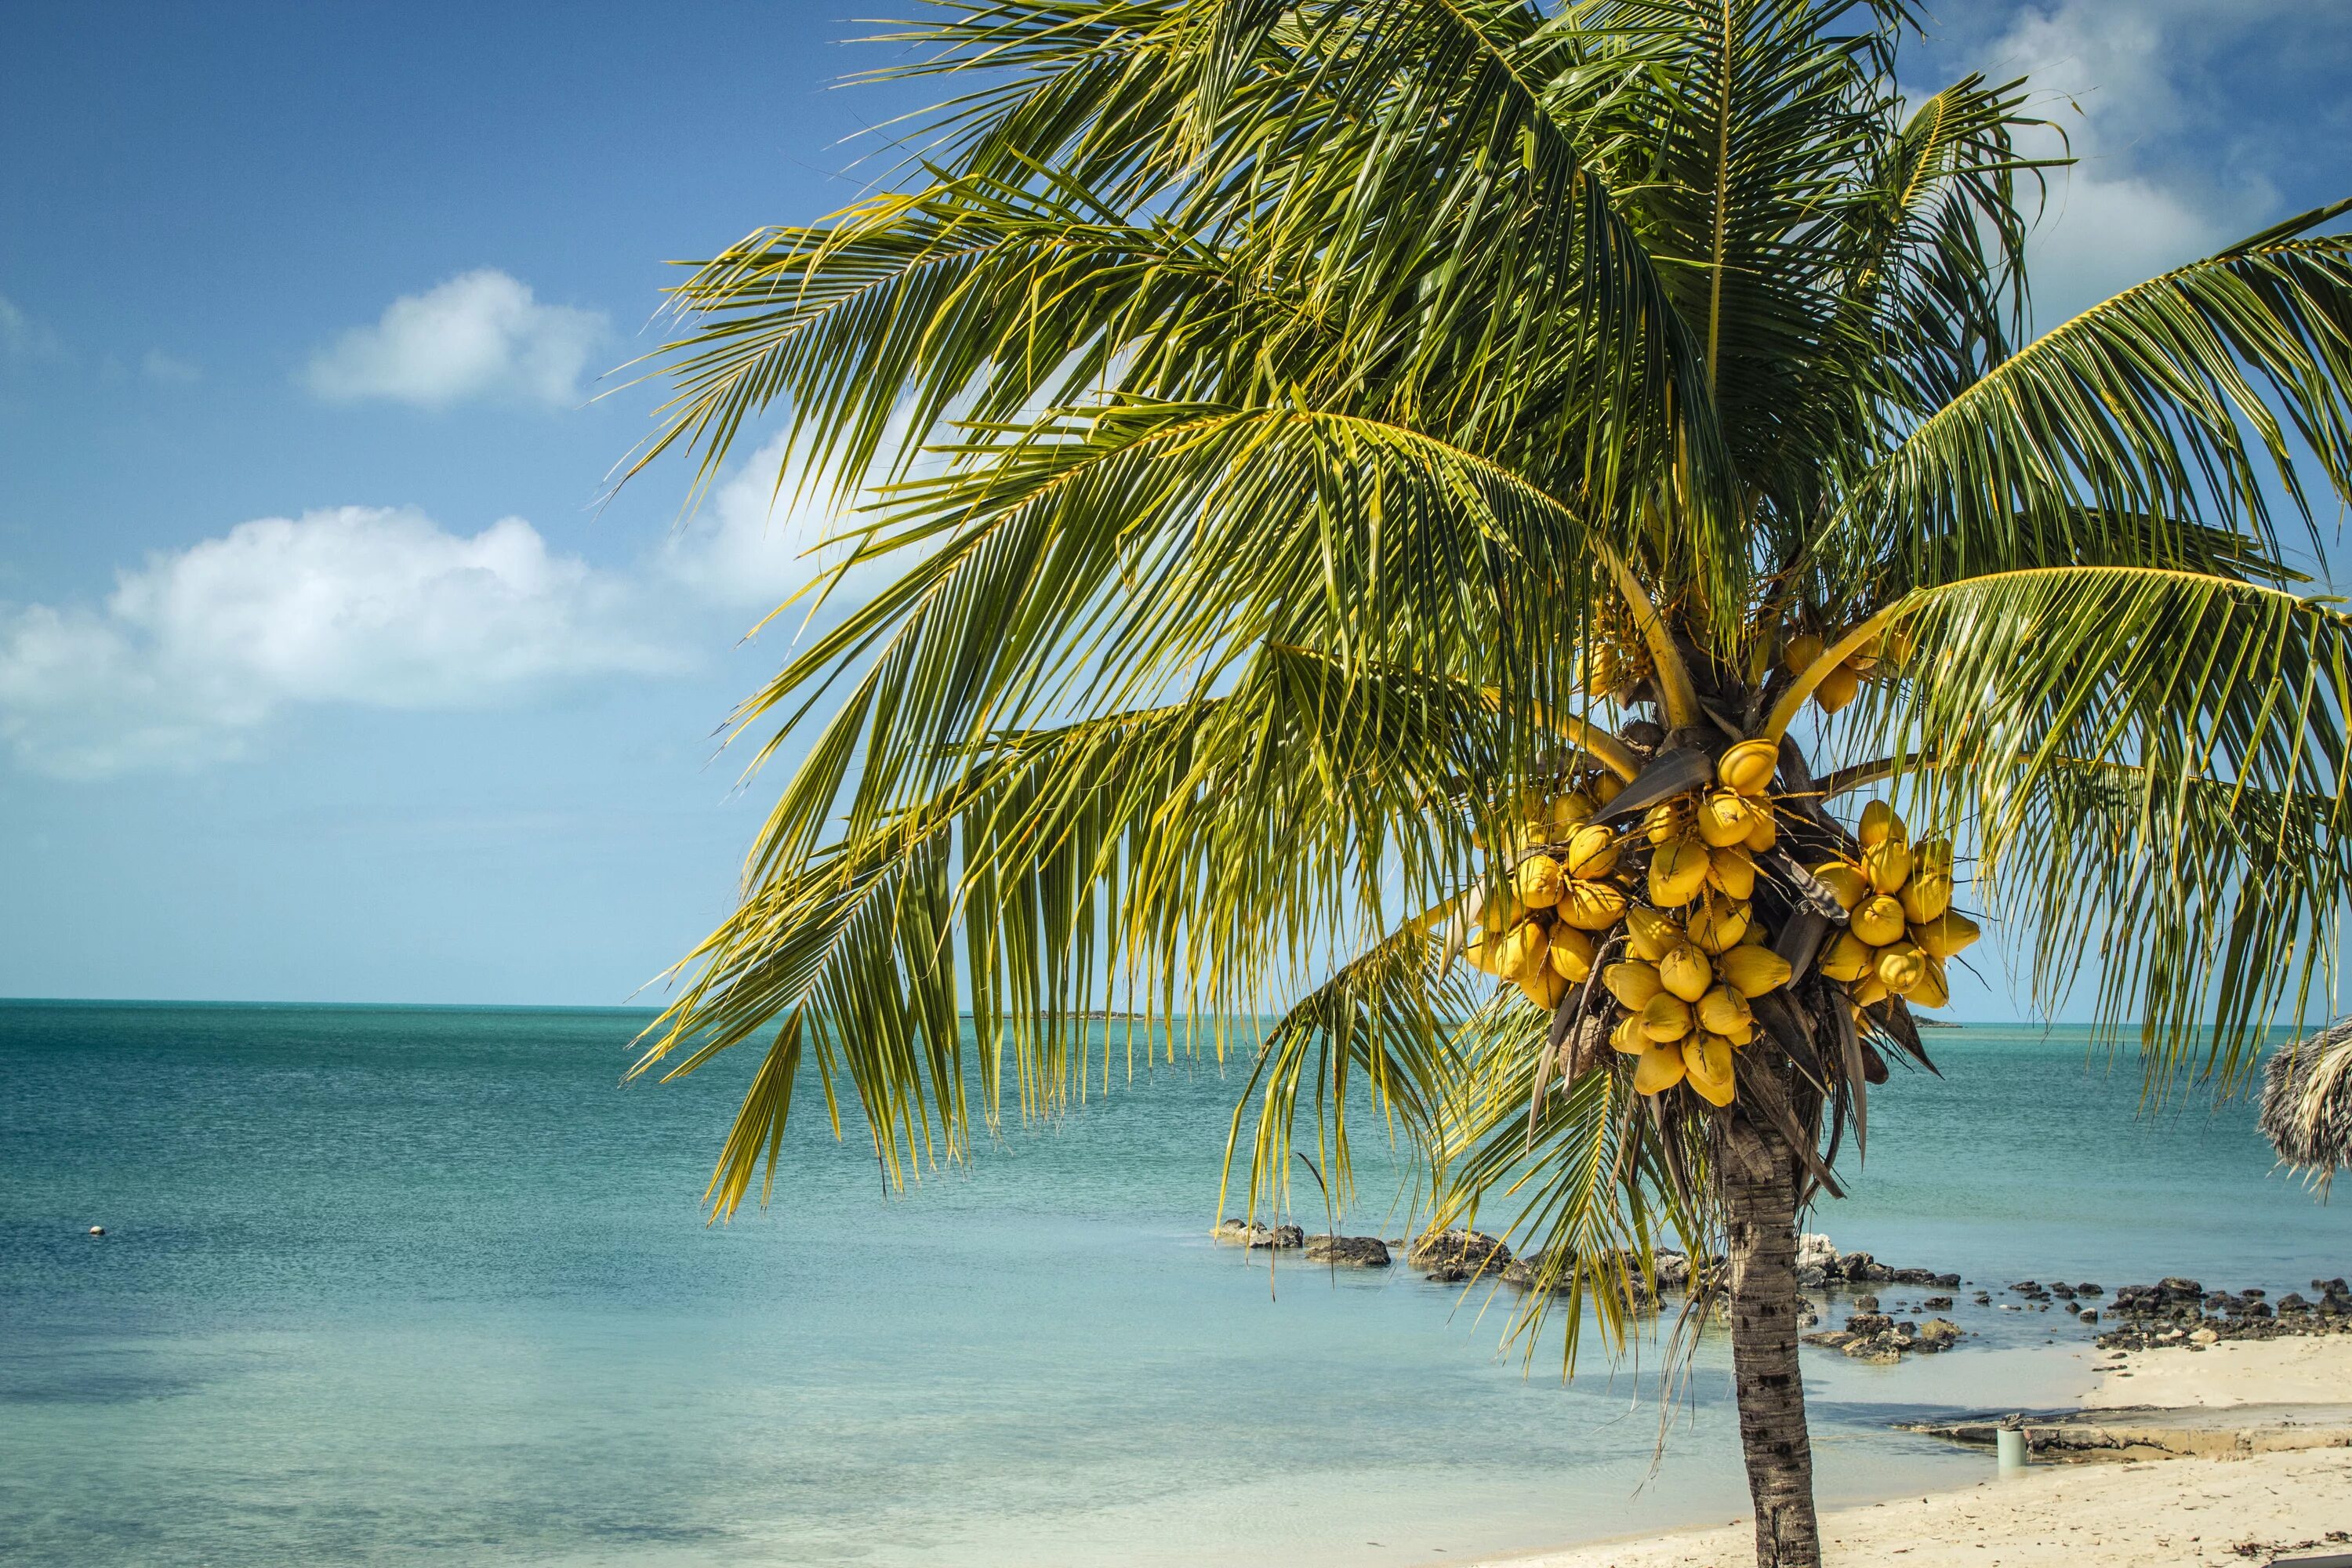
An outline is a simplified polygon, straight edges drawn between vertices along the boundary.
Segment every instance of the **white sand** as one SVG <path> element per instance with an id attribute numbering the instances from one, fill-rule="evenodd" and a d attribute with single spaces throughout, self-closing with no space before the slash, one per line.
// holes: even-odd
<path id="1" fill-rule="evenodd" d="M 2099 1360 L 2100 1381 L 2081 1402 L 2088 1408 L 2218 1406 L 2236 1405 L 2352 1402 L 2352 1334 L 2221 1342 L 2197 1352 L 2176 1347 L 2123 1352 Z"/>
<path id="2" fill-rule="evenodd" d="M 2192 1568 L 2268 1563 L 2272 1557 L 2352 1552 L 2352 1539 L 2328 1540 L 2329 1532 L 2352 1532 L 2352 1448 L 2262 1453 L 2241 1458 L 2042 1465 L 1954 1492 L 1835 1510 L 1822 1519 L 1828 1568 Z M 2352 1402 L 2352 1336 L 2219 1343 L 2202 1352 L 2168 1348 L 2099 1358 L 2105 1371 L 2082 1402 L 2092 1408 L 2213 1406 Z M 1510 1560 L 1510 1568 L 1751 1568 L 1753 1528 L 1744 1520 L 1731 1526 L 1554 1551 Z"/>
<path id="3" fill-rule="evenodd" d="M 2205 1568 L 2270 1562 L 2269 1551 L 2249 1558 L 2231 1550 L 2242 1542 L 2287 1549 L 2315 1541 L 2312 1552 L 2352 1551 L 2352 1545 L 2324 1542 L 2328 1530 L 2352 1530 L 2352 1449 L 2266 1454 L 2241 1460 L 2183 1459 L 2104 1465 L 2042 1466 L 1957 1492 L 1840 1510 L 1822 1516 L 1827 1568 Z M 1621 1543 L 1602 1543 L 1515 1560 L 1510 1568 L 1753 1568 L 1753 1529 L 1739 1525 Z"/>

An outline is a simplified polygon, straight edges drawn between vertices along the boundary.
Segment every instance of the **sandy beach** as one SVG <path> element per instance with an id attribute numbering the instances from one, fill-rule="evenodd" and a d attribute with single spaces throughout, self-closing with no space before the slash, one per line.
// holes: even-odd
<path id="1" fill-rule="evenodd" d="M 2324 1447 L 2220 1457 L 2037 1464 L 2012 1475 L 1998 1476 L 1988 1454 L 1985 1480 L 1964 1489 L 1830 1511 L 1823 1516 L 1826 1560 L 1842 1568 L 2180 1568 L 2352 1556 L 2352 1447 Z M 2323 1414 L 2352 1398 L 2352 1336 L 2329 1336 L 2132 1352 L 2104 1359 L 2097 1383 L 2080 1401 L 2085 1412 L 2128 1411 L 2135 1426 L 2159 1425 L 2164 1409 L 2207 1412 L 2247 1406 L 2250 1442 L 2279 1442 L 2301 1422 L 2316 1441 Z M 1720 1527 L 1576 1547 L 1495 1562 L 1494 1568 L 1745 1568 L 1753 1562 L 1751 1529 L 1745 1519 Z"/>

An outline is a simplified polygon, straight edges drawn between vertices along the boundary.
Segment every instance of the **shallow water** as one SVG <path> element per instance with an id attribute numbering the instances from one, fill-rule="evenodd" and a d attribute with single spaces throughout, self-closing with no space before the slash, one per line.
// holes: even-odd
<path id="1" fill-rule="evenodd" d="M 1415 1563 L 1736 1515 L 1743 1508 L 1721 1344 L 1705 1345 L 1658 1471 L 1655 1389 L 1591 1362 L 1571 1384 L 1499 1349 L 1504 1312 L 1396 1269 L 1366 1277 L 1255 1262 L 1204 1240 L 1235 1079 L 1167 1068 L 887 1202 L 870 1151 L 831 1142 L 814 1114 L 795 1133 L 774 1208 L 721 1229 L 703 1226 L 696 1203 L 740 1074 L 663 1089 L 614 1087 L 636 1012 L 0 1005 L 0 1559 L 13 1563 L 369 1562 L 973 1564 Z M 1816 1222 L 1845 1245 L 2000 1282 L 2030 1275 L 2118 1282 L 2172 1271 L 2275 1289 L 2352 1268 L 2352 1221 L 2273 1173 L 2244 1107 L 2138 1119 L 2137 1074 L 2087 1069 L 2081 1038 L 1972 1028 L 1932 1037 L 1948 1077 L 1902 1076 L 1874 1096 L 1871 1159 Z M 2063 1317 L 1961 1310 L 1979 1338 L 1942 1360 L 1880 1370 L 1824 1355 L 1808 1368 L 1825 1497 L 1856 1497 L 1978 1477 L 1985 1461 L 1884 1430 L 1897 1409 L 2059 1398 L 2087 1335 Z M 1377 1175 L 1345 1228 L 1398 1235 L 1405 1220 Z"/>

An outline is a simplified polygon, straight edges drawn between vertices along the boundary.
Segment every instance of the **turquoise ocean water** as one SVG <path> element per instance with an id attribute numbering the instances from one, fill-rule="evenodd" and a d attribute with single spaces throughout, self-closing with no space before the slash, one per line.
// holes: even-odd
<path id="1" fill-rule="evenodd" d="M 686 1087 L 617 1086 L 637 1012 L 3 1004 L 0 1015 L 0 1560 L 14 1564 L 384 1563 L 1034 1564 L 1418 1563 L 1735 1515 L 1742 1507 L 1722 1344 L 1704 1345 L 1655 1471 L 1660 1405 L 1643 1374 L 1590 1362 L 1571 1384 L 1499 1349 L 1503 1312 L 1403 1272 L 1339 1276 L 1209 1245 L 1223 1130 L 1239 1082 L 1209 1069 L 1160 1071 L 887 1201 L 869 1149 L 833 1142 L 814 1113 L 797 1129 L 772 1210 L 706 1228 L 697 1201 L 741 1072 L 719 1068 Z M 2352 1269 L 2352 1208 L 2321 1206 L 2272 1167 L 2243 1106 L 2139 1117 L 2137 1072 L 2087 1060 L 2080 1037 L 1980 1028 L 1934 1036 L 1945 1079 L 1904 1074 L 1874 1097 L 1871 1160 L 1814 1222 L 1843 1245 L 1998 1283 L 2028 1276 L 2119 1282 L 2178 1271 L 2275 1289 Z M 1809 1368 L 1824 1493 L 1834 1500 L 1974 1479 L 1985 1461 L 1883 1430 L 1911 1406 L 2026 1403 L 2076 1376 L 2084 1332 L 2061 1318 L 1966 1310 L 1969 1345 L 1937 1361 L 1876 1370 L 1824 1355 Z M 1396 1236 L 1405 1219 L 1377 1179 L 1342 1229 Z"/>

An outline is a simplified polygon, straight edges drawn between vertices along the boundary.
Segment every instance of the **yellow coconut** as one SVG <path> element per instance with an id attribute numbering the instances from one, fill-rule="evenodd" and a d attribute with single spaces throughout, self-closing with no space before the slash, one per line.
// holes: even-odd
<path id="1" fill-rule="evenodd" d="M 1624 787 L 1624 782 L 1613 773 L 1603 771 L 1595 776 L 1589 792 L 1599 805 L 1604 807 L 1613 801 Z"/>
<path id="2" fill-rule="evenodd" d="M 1615 868 L 1619 854 L 1618 837 L 1607 827 L 1588 826 L 1577 829 L 1568 842 L 1564 868 L 1569 876 L 1583 879 L 1604 878 Z"/>
<path id="3" fill-rule="evenodd" d="M 1521 860 L 1514 870 L 1514 889 L 1522 903 L 1530 909 L 1545 909 L 1556 905 L 1560 898 L 1564 879 L 1561 865 L 1548 855 L 1538 854 Z"/>
<path id="4" fill-rule="evenodd" d="M 1614 926 L 1626 911 L 1625 891 L 1612 882 L 1593 880 L 1572 879 L 1566 882 L 1555 911 L 1569 925 L 1589 931 L 1605 931 Z"/>
<path id="5" fill-rule="evenodd" d="M 1919 842 L 1914 848 L 1914 874 L 1931 872 L 1948 875 L 1953 869 L 1954 853 L 1948 839 L 1932 838 Z"/>
<path id="6" fill-rule="evenodd" d="M 1750 830 L 1743 844 L 1752 853 L 1760 855 L 1776 847 L 1778 838 L 1777 822 L 1769 802 L 1759 799 L 1752 807 Z"/>
<path id="7" fill-rule="evenodd" d="M 1499 940 L 1496 951 L 1496 972 L 1507 979 L 1520 980 L 1547 966 L 1549 934 L 1544 927 L 1528 921 L 1515 928 Z"/>
<path id="8" fill-rule="evenodd" d="M 1914 944 L 1904 942 L 1891 944 L 1878 952 L 1874 970 L 1879 981 L 1891 994 L 1906 996 L 1926 976 L 1927 955 Z"/>
<path id="9" fill-rule="evenodd" d="M 1865 805 L 1857 830 L 1857 838 L 1866 847 L 1891 837 L 1908 839 L 1903 823 L 1885 801 L 1873 800 Z"/>
<path id="10" fill-rule="evenodd" d="M 1639 1016 L 1628 1016 L 1618 1022 L 1609 1037 L 1612 1047 L 1621 1053 L 1638 1056 L 1649 1050 L 1654 1044 L 1643 1030 Z"/>
<path id="11" fill-rule="evenodd" d="M 1557 1010 L 1570 985 L 1570 981 L 1547 963 L 1528 975 L 1520 977 L 1517 983 L 1528 1000 L 1546 1011 Z"/>
<path id="12" fill-rule="evenodd" d="M 1721 953 L 1738 944 L 1750 926 L 1752 918 L 1750 903 L 1711 893 L 1689 918 L 1688 928 L 1692 942 L 1708 953 Z"/>
<path id="13" fill-rule="evenodd" d="M 1719 788 L 1707 793 L 1696 809 L 1696 826 L 1700 836 L 1711 848 L 1743 843 L 1749 831 L 1752 818 L 1750 807 L 1746 797 L 1730 788 Z"/>
<path id="14" fill-rule="evenodd" d="M 1866 900 L 1851 913 L 1850 931 L 1861 941 L 1873 947 L 1882 946 L 1901 937 L 1906 930 L 1902 908 L 1897 900 L 1884 894 L 1877 894 Z"/>
<path id="15" fill-rule="evenodd" d="M 1596 954 L 1596 945 L 1586 932 L 1562 922 L 1550 928 L 1548 956 L 1550 966 L 1570 982 L 1582 982 L 1590 975 Z"/>
<path id="16" fill-rule="evenodd" d="M 1789 962 L 1767 946 L 1741 944 L 1724 952 L 1717 963 L 1724 982 L 1745 997 L 1759 996 L 1786 984 L 1792 972 Z"/>
<path id="17" fill-rule="evenodd" d="M 1712 968 L 1706 955 L 1696 945 L 1686 942 L 1669 952 L 1657 967 L 1664 989 L 1684 1002 L 1694 1003 L 1706 994 L 1712 983 Z"/>
<path id="18" fill-rule="evenodd" d="M 1857 1005 L 1865 1007 L 1874 1005 L 1885 1000 L 1889 994 L 1884 983 L 1874 973 L 1867 973 L 1852 987 L 1851 994 Z"/>
<path id="19" fill-rule="evenodd" d="M 1936 959 L 1922 953 L 1923 975 L 1907 994 L 1906 1000 L 1915 1007 L 1942 1008 L 1949 1004 L 1948 980 L 1944 966 Z"/>
<path id="20" fill-rule="evenodd" d="M 1948 909 L 1934 919 L 1910 927 L 1910 936 L 1928 955 L 1939 961 L 1948 961 L 1977 940 L 1980 933 L 1978 924 L 1957 910 Z"/>
<path id="21" fill-rule="evenodd" d="M 1935 920 L 1949 908 L 1953 888 L 1952 880 L 1948 873 L 1918 869 L 1916 866 L 1897 893 L 1907 921 L 1915 925 Z"/>
<path id="22" fill-rule="evenodd" d="M 1651 807 L 1643 815 L 1642 825 L 1644 835 L 1653 845 L 1664 845 L 1683 835 L 1692 827 L 1691 805 L 1686 797 L 1678 796 Z"/>
<path id="23" fill-rule="evenodd" d="M 1851 931 L 1840 933 L 1822 955 L 1818 966 L 1823 975 L 1834 981 L 1851 983 L 1860 978 L 1872 965 L 1874 949 Z"/>
<path id="24" fill-rule="evenodd" d="M 1643 1030 L 1652 1039 L 1664 1041 L 1678 1040 L 1689 1033 L 1693 1022 L 1689 1003 L 1669 993 L 1662 992 L 1643 1006 L 1641 1016 Z"/>
<path id="25" fill-rule="evenodd" d="M 1703 890 L 1711 864 L 1706 845 L 1696 834 L 1689 834 L 1672 840 L 1654 852 L 1648 872 L 1648 888 L 1652 903 L 1663 909 L 1675 908 L 1687 904 Z"/>
<path id="26" fill-rule="evenodd" d="M 1654 1096 L 1671 1089 L 1684 1079 L 1686 1071 L 1682 1051 L 1672 1044 L 1654 1044 L 1638 1058 L 1633 1077 L 1633 1088 L 1643 1096 Z"/>
<path id="27" fill-rule="evenodd" d="M 1597 808 L 1592 797 L 1581 791 L 1573 791 L 1551 802 L 1548 818 L 1555 837 L 1563 837 L 1589 820 Z"/>
<path id="28" fill-rule="evenodd" d="M 1801 674 L 1820 659 L 1826 648 L 1823 640 L 1817 633 L 1802 632 L 1790 638 L 1783 652 L 1783 665 L 1793 674 Z"/>
<path id="29" fill-rule="evenodd" d="M 1735 1093 L 1735 1068 L 1731 1043 L 1720 1035 L 1697 1036 L 1682 1042 L 1681 1054 L 1686 1079 L 1694 1091 L 1711 1104 L 1720 1107 L 1730 1104 Z"/>
<path id="30" fill-rule="evenodd" d="M 1688 939 L 1680 923 L 1655 910 L 1636 904 L 1629 909 L 1626 916 L 1629 944 L 1637 957 L 1655 963 L 1675 946 Z"/>
<path id="31" fill-rule="evenodd" d="M 1745 996 L 1727 984 L 1720 984 L 1709 989 L 1696 1003 L 1696 1015 L 1702 1026 L 1717 1034 L 1727 1035 L 1751 1022 L 1752 1014 Z"/>
<path id="32" fill-rule="evenodd" d="M 1852 661 L 1835 667 L 1815 688 L 1813 698 L 1825 714 L 1834 714 L 1852 702 L 1858 693 L 1861 675 Z"/>
<path id="33" fill-rule="evenodd" d="M 1602 985 L 1630 1012 L 1638 1013 L 1664 989 L 1662 974 L 1656 965 L 1641 960 L 1626 960 L 1609 964 L 1601 971 Z"/>
<path id="34" fill-rule="evenodd" d="M 1828 888 L 1842 908 L 1851 914 L 1873 891 L 1867 877 L 1862 868 L 1844 859 L 1824 862 L 1812 868 L 1812 875 Z"/>
<path id="35" fill-rule="evenodd" d="M 1735 1048 L 1744 1047 L 1752 1042 L 1755 1031 L 1753 1021 L 1727 1033 L 1725 1037 Z"/>
<path id="36" fill-rule="evenodd" d="M 1717 777 L 1723 784 L 1746 796 L 1761 796 L 1768 791 L 1777 769 L 1778 749 L 1773 742 L 1759 738 L 1743 741 L 1731 747 L 1717 760 Z"/>
<path id="37" fill-rule="evenodd" d="M 1875 891 L 1889 894 L 1898 891 L 1912 872 L 1913 858 L 1909 846 L 1898 837 L 1890 837 L 1864 849 L 1863 863 L 1864 873 Z"/>
<path id="38" fill-rule="evenodd" d="M 1745 900 L 1752 897 L 1756 878 L 1756 868 L 1750 852 L 1741 844 L 1711 848 L 1707 885 L 1735 900 Z"/>

